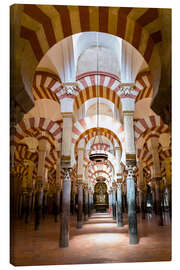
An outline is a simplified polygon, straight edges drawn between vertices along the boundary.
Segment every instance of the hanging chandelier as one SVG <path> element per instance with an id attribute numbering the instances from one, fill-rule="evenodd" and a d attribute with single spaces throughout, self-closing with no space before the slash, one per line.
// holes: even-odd
<path id="1" fill-rule="evenodd" d="M 99 95 L 98 78 L 99 78 L 98 75 L 99 68 L 98 63 L 98 31 L 97 34 L 97 81 L 96 85 L 97 95 L 97 126 L 96 137 L 95 135 L 94 140 L 92 145 L 96 144 L 95 143 L 97 137 L 97 139 L 101 144 L 103 143 L 100 132 L 99 123 Z M 92 151 L 91 149 L 89 156 L 89 158 L 92 162 L 101 163 L 108 159 L 108 154 L 104 151 Z"/>

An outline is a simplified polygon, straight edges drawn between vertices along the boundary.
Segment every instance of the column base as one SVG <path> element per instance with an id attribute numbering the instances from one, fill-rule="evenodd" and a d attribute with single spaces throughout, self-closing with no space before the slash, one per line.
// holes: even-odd
<path id="1" fill-rule="evenodd" d="M 138 237 L 139 236 L 130 234 L 129 237 L 129 244 L 132 245 L 138 244 L 139 240 L 138 241 Z"/>
<path id="2" fill-rule="evenodd" d="M 123 227 L 123 222 L 118 222 L 117 225 L 119 227 Z"/>
<path id="3" fill-rule="evenodd" d="M 88 215 L 85 215 L 84 217 L 84 221 L 88 221 Z"/>
<path id="4" fill-rule="evenodd" d="M 79 229 L 82 228 L 82 222 L 81 221 L 77 221 L 77 226 L 75 227 Z"/>
<path id="5" fill-rule="evenodd" d="M 65 248 L 69 246 L 69 239 L 67 238 L 64 238 L 60 239 L 59 247 L 61 248 Z"/>

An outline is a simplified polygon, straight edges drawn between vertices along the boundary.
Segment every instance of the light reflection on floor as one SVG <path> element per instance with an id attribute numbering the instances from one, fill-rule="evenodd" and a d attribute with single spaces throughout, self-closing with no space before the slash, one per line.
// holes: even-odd
<path id="1" fill-rule="evenodd" d="M 15 244 L 15 253 L 14 251 L 16 265 L 30 265 L 63 264 L 79 264 L 121 262 L 150 261 L 169 260 L 171 251 L 170 242 L 170 227 L 169 225 L 162 227 L 158 226 L 155 216 L 149 224 L 148 219 L 142 220 L 138 216 L 138 230 L 140 238 L 139 245 L 133 246 L 129 244 L 128 228 L 127 215 L 124 215 L 124 226 L 121 228 L 117 227 L 116 222 L 107 214 L 94 214 L 87 222 L 83 222 L 83 226 L 80 230 L 76 228 L 76 217 L 71 217 L 70 236 L 69 247 L 67 248 L 60 249 L 58 245 L 59 233 L 59 223 L 53 223 L 53 217 L 50 217 L 42 221 L 41 227 L 40 231 L 33 231 L 33 222 L 26 226 L 23 221 L 18 221 L 17 226 Z"/>

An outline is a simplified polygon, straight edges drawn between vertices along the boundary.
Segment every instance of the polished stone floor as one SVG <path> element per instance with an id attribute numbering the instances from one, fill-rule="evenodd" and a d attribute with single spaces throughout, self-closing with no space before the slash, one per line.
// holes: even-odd
<path id="1" fill-rule="evenodd" d="M 34 231 L 33 226 L 33 219 L 30 224 L 26 225 L 23 220 L 17 220 L 15 223 L 13 257 L 11 261 L 15 265 L 19 265 L 23 266 L 28 265 L 52 265 L 75 264 L 108 263 L 131 262 L 165 261 L 171 260 L 171 229 L 168 217 L 165 216 L 165 226 L 158 226 L 155 215 L 146 217 L 146 220 L 142 220 L 138 215 L 138 221 L 139 245 L 129 245 L 127 218 L 127 215 L 124 216 L 124 225 L 122 228 L 118 228 L 116 223 L 107 213 L 94 213 L 87 222 L 83 222 L 83 228 L 79 229 L 76 229 L 76 218 L 74 215 L 70 220 L 70 239 L 68 248 L 59 248 L 58 245 L 59 231 L 60 223 L 54 223 L 53 216 L 50 216 L 43 220 L 42 221 L 40 231 Z"/>

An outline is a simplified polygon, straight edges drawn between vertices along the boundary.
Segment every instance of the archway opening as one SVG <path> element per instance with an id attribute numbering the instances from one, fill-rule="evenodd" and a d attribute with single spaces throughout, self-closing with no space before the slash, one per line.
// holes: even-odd
<path id="1" fill-rule="evenodd" d="M 98 178 L 96 179 L 97 183 L 95 184 L 94 191 L 94 205 L 97 213 L 105 213 L 107 211 L 108 205 L 108 199 L 107 186 L 105 182 L 106 179 L 104 178 Z"/>

